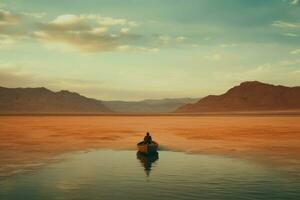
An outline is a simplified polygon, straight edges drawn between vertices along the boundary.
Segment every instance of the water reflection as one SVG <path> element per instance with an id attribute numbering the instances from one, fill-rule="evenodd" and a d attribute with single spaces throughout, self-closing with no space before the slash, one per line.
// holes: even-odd
<path id="1" fill-rule="evenodd" d="M 56 200 L 92 200 L 96 199 L 123 200 L 151 200 L 155 199 L 166 200 L 196 200 L 200 199 L 215 200 L 226 200 L 230 199 L 239 200 L 252 199 L 263 200 L 267 199 L 278 200 L 284 199 L 295 200 L 300 200 L 300 170 L 292 171 L 288 168 L 280 170 L 273 167 L 260 165 L 246 160 L 210 155 L 196 155 L 167 151 L 159 151 L 160 160 L 158 165 L 158 154 L 150 157 L 142 157 L 134 151 L 124 151 L 99 150 L 87 152 L 79 152 L 65 155 L 64 159 L 60 162 L 56 162 L 30 172 L 8 177 L 4 181 L 0 181 L 0 200 L 18 200 L 22 199 L 39 200 L 43 199 Z M 141 167 L 141 163 L 147 174 L 151 173 L 151 178 L 146 176 Z M 155 174 L 153 170 L 155 166 Z"/>
<path id="2" fill-rule="evenodd" d="M 156 162 L 159 158 L 159 154 L 157 152 L 153 154 L 147 155 L 144 154 L 140 152 L 137 152 L 137 159 L 139 159 L 141 163 L 144 167 L 145 172 L 147 176 L 149 176 L 151 171 L 152 165 L 152 163 Z"/>

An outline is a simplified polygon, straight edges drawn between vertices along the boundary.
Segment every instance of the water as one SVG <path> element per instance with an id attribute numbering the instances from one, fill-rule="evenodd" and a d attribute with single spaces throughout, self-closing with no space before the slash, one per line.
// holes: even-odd
<path id="1" fill-rule="evenodd" d="M 150 158 L 140 156 L 134 151 L 97 150 L 90 152 L 83 152 L 68 154 L 60 161 L 29 172 L 8 177 L 0 181 L 0 200 L 28 199 L 33 200 L 42 199 L 52 200 L 67 199 L 103 199 L 130 200 L 141 199 L 145 200 L 162 199 L 228 199 L 295 199 L 300 199 L 300 172 L 279 170 L 271 167 L 244 160 L 212 155 L 193 155 L 177 152 L 162 151 Z"/>

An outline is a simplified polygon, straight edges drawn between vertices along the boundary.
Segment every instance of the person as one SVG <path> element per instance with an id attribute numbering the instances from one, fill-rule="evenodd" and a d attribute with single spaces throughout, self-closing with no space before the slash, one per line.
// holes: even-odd
<path id="1" fill-rule="evenodd" d="M 144 143 L 147 144 L 151 144 L 152 142 L 152 138 L 149 133 L 150 132 L 147 132 L 145 137 L 144 138 Z"/>

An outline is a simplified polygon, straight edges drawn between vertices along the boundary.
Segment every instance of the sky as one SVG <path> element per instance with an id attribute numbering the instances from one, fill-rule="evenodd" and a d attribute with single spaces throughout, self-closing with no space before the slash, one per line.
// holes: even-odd
<path id="1" fill-rule="evenodd" d="M 74 91 L 89 97 L 105 100 L 134 100 L 166 98 L 201 97 L 211 94 L 220 94 L 241 82 L 254 80 L 279 85 L 300 86 L 300 0 L 182 0 L 46 0 L 0 0 L 0 87 L 45 87 L 55 91 L 64 90 Z"/>

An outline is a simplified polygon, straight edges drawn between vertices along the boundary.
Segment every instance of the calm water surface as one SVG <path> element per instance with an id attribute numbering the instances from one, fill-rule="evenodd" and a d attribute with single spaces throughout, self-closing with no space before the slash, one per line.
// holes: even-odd
<path id="1" fill-rule="evenodd" d="M 205 155 L 192 155 L 183 153 L 175 152 L 162 151 L 157 155 L 148 158 L 140 155 L 133 151 L 124 151 L 98 150 L 100 151 L 84 152 L 69 154 L 60 162 L 51 164 L 31 172 L 21 174 L 5 178 L 0 181 L 0 200 L 11 200 L 18 199 L 22 200 L 49 199 L 111 199 L 122 200 L 147 199 L 151 200 L 156 199 L 245 199 L 300 199 L 300 172 L 296 170 L 279 170 L 268 166 L 264 166 L 248 161 L 219 156 Z"/>

